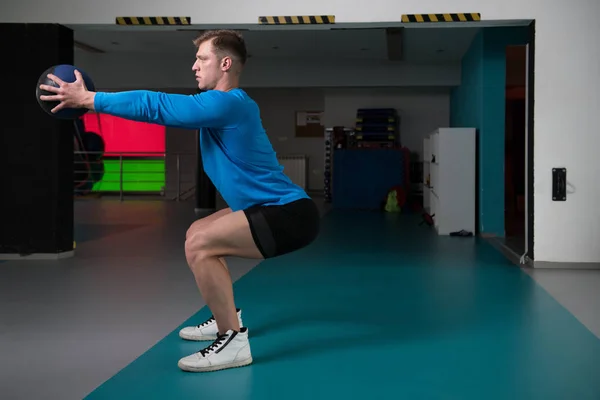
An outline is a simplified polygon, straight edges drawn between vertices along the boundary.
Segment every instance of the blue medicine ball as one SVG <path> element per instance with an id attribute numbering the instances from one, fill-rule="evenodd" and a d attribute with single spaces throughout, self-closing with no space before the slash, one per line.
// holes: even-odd
<path id="1" fill-rule="evenodd" d="M 53 74 L 64 81 L 71 83 L 75 81 L 76 77 L 74 71 L 77 70 L 82 74 L 86 87 L 90 91 L 95 91 L 95 86 L 93 82 L 87 74 L 79 68 L 72 65 L 63 64 L 51 67 L 42 73 L 38 80 L 36 88 L 36 94 L 37 100 L 42 109 L 50 115 L 57 118 L 64 119 L 76 119 L 84 115 L 88 110 L 84 108 L 66 108 L 62 109 L 55 114 L 50 111 L 60 103 L 58 102 L 40 100 L 40 96 L 45 95 L 54 95 L 54 93 L 48 92 L 39 88 L 42 84 L 58 87 L 56 83 L 47 77 L 48 74 Z"/>

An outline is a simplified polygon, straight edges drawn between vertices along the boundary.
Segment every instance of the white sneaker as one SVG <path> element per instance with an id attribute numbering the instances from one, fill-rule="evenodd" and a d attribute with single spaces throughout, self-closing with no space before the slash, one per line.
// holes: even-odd
<path id="1" fill-rule="evenodd" d="M 218 328 L 214 316 L 206 321 L 196 326 L 185 327 L 180 330 L 179 335 L 182 338 L 186 340 L 199 341 L 205 341 L 216 340 L 218 333 Z M 237 313 L 240 327 L 243 326 L 241 315 L 241 310 L 237 308 Z"/>
<path id="2" fill-rule="evenodd" d="M 178 364 L 179 368 L 185 371 L 196 372 L 205 372 L 214 371 L 231 368 L 241 367 L 252 363 L 252 359 L 248 337 L 248 331 L 246 327 L 242 327 L 239 332 L 230 330 L 220 336 L 210 345 L 204 349 L 198 352 L 179 360 Z"/>

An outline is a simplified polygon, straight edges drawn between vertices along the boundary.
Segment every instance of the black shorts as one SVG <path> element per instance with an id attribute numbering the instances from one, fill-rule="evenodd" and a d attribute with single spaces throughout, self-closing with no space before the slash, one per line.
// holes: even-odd
<path id="1" fill-rule="evenodd" d="M 312 199 L 301 199 L 284 205 L 257 205 L 244 210 L 249 222 L 252 235 L 257 246 L 265 259 L 282 255 L 302 248 L 310 244 L 317 237 L 320 227 L 320 212 Z"/>

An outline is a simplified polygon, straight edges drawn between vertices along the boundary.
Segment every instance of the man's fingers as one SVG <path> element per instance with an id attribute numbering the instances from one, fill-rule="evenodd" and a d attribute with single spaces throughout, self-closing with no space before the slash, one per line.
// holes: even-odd
<path id="1" fill-rule="evenodd" d="M 61 103 L 55 107 L 50 111 L 53 113 L 55 113 L 59 111 L 63 108 L 64 108 L 64 103 Z"/>
<path id="2" fill-rule="evenodd" d="M 48 74 L 47 77 L 52 80 L 60 86 L 64 84 L 65 84 L 65 82 L 53 74 Z"/>
<path id="3" fill-rule="evenodd" d="M 87 91 L 87 87 L 83 78 L 83 76 L 79 70 L 75 69 L 74 72 L 76 77 L 76 81 L 81 83 L 81 84 Z"/>
<path id="4" fill-rule="evenodd" d="M 64 98 L 60 95 L 41 95 L 40 98 L 40 100 L 45 101 L 62 101 L 63 99 Z"/>
<path id="5" fill-rule="evenodd" d="M 61 88 L 53 86 L 47 85 L 42 85 L 44 84 L 40 85 L 40 89 L 43 90 L 54 93 L 59 93 L 60 89 Z"/>

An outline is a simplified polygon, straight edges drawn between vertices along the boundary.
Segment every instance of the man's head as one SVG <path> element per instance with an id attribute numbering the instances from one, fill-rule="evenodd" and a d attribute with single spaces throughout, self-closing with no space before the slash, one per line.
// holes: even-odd
<path id="1" fill-rule="evenodd" d="M 236 86 L 240 75 L 247 58 L 247 53 L 244 38 L 238 33 L 231 30 L 213 30 L 205 32 L 193 41 L 197 48 L 196 60 L 192 68 L 196 75 L 198 83 L 198 87 L 203 90 L 210 90 L 214 89 L 229 90 L 232 86 Z"/>

